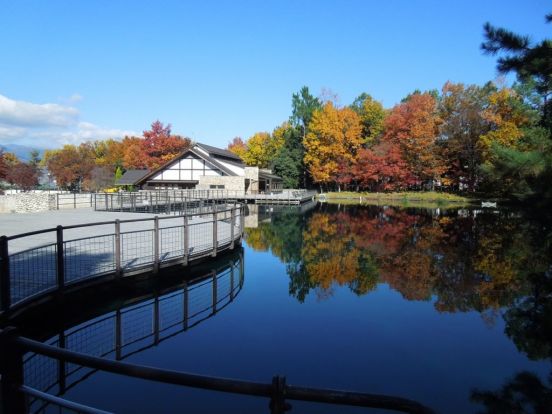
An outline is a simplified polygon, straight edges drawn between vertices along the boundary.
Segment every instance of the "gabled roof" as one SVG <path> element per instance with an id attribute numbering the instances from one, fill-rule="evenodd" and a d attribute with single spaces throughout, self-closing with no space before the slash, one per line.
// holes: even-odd
<path id="1" fill-rule="evenodd" d="M 139 180 L 139 184 L 143 184 L 149 179 L 154 176 L 159 172 L 173 165 L 189 153 L 191 153 L 211 164 L 225 173 L 230 176 L 236 176 L 237 174 L 219 162 L 214 156 L 206 155 L 201 151 L 198 150 L 194 147 L 199 147 L 210 154 L 214 154 L 216 151 L 209 151 L 205 148 L 207 147 L 213 150 L 217 150 L 221 154 L 229 153 L 233 155 L 232 160 L 223 160 L 234 165 L 244 166 L 240 158 L 231 152 L 202 144 L 195 143 L 191 148 L 186 149 L 170 160 L 156 169 L 146 174 Z M 227 157 L 227 155 L 222 155 L 223 157 Z"/>
<path id="2" fill-rule="evenodd" d="M 240 157 L 228 150 L 218 148 L 204 144 L 200 143 L 197 143 L 193 146 L 197 146 L 209 153 L 209 155 L 214 156 L 219 156 L 232 159 L 238 161 L 242 164 L 242 161 Z"/>
<path id="3" fill-rule="evenodd" d="M 147 170 L 141 170 L 135 169 L 133 170 L 127 170 L 123 175 L 115 184 L 116 185 L 136 185 L 138 181 L 140 181 L 143 177 L 147 175 L 149 171 Z"/>

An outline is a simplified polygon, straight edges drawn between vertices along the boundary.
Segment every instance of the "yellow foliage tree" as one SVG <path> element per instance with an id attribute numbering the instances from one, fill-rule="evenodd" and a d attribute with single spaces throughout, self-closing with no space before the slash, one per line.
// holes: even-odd
<path id="1" fill-rule="evenodd" d="M 478 146 L 482 153 L 483 161 L 489 161 L 491 147 L 493 143 L 497 143 L 504 147 L 515 148 L 520 140 L 523 136 L 522 128 L 529 120 L 521 105 L 521 99 L 511 88 L 503 88 L 490 94 L 488 98 L 488 107 L 482 112 L 482 117 L 491 124 L 491 128 L 489 132 L 480 136 Z"/>
<path id="2" fill-rule="evenodd" d="M 242 158 L 247 165 L 256 166 L 262 168 L 268 168 L 281 147 L 283 146 L 284 142 L 285 123 L 283 125 L 275 129 L 272 135 L 267 132 L 258 132 L 248 139 L 247 143 L 247 150 L 243 153 Z"/>
<path id="3" fill-rule="evenodd" d="M 322 109 L 314 112 L 309 128 L 309 132 L 304 139 L 305 154 L 304 161 L 314 181 L 321 184 L 328 184 L 334 181 L 341 162 L 353 162 L 357 151 L 363 143 L 362 134 L 363 130 L 361 120 L 358 114 L 350 108 L 337 109 L 331 102 L 327 102 Z"/>

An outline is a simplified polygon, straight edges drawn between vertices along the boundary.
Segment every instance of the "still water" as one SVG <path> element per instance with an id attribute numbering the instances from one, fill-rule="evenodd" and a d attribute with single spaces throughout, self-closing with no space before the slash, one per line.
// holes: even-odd
<path id="1" fill-rule="evenodd" d="M 295 208 L 271 208 L 249 215 L 243 249 L 224 257 L 203 274 L 200 270 L 192 281 L 185 273 L 153 294 L 143 294 L 101 305 L 103 309 L 65 325 L 59 334 L 42 334 L 49 344 L 63 341 L 67 348 L 135 363 L 202 374 L 267 382 L 276 374 L 285 375 L 289 384 L 387 394 L 414 399 L 442 413 L 552 413 L 552 226 L 541 217 L 514 210 L 450 209 L 404 209 L 392 207 L 317 205 Z M 65 398 L 107 410 L 123 413 L 232 413 L 269 412 L 267 399 L 231 395 L 158 384 L 66 366 L 63 381 Z M 27 362 L 26 377 L 32 385 L 60 392 L 59 367 L 52 361 L 36 358 Z M 292 402 L 292 413 L 348 413 L 375 412 L 360 409 Z"/>

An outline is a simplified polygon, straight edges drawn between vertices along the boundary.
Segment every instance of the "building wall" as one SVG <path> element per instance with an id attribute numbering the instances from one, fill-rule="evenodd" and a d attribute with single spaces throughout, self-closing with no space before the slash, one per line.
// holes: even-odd
<path id="1" fill-rule="evenodd" d="M 234 176 L 203 176 L 199 178 L 199 182 L 195 189 L 211 189 L 211 185 L 219 186 L 224 185 L 224 190 L 237 191 L 243 193 L 245 190 L 245 181 L 244 177 Z"/>
<path id="2" fill-rule="evenodd" d="M 190 155 L 176 162 L 164 169 L 148 180 L 149 181 L 172 181 L 181 180 L 185 181 L 198 180 L 200 176 L 210 175 L 208 176 L 219 176 L 223 175 L 223 172 L 209 163 Z"/>
<path id="3" fill-rule="evenodd" d="M 257 167 L 245 167 L 244 173 L 245 175 L 245 179 L 248 179 L 250 183 L 249 187 L 247 190 L 248 193 L 255 192 L 255 193 L 259 191 L 259 168 Z"/>

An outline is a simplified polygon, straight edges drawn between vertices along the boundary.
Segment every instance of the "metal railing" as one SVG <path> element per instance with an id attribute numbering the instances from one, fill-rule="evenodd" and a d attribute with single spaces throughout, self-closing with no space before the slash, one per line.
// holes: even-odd
<path id="1" fill-rule="evenodd" d="M 150 348 L 158 345 L 162 342 L 194 327 L 217 314 L 233 302 L 243 287 L 244 277 L 243 257 L 240 251 L 231 257 L 228 263 L 192 279 L 184 281 L 158 294 L 153 294 L 144 299 L 141 292 L 135 300 L 131 300 L 124 306 L 118 306 L 111 309 L 107 313 L 58 333 L 42 342 L 52 346 L 102 358 L 107 358 L 119 361 Z M 96 372 L 78 365 L 61 362 L 57 363 L 49 358 L 35 353 L 30 353 L 24 356 L 23 367 L 25 395 L 29 389 L 60 396 Z M 40 413 L 48 403 L 43 394 L 27 396 L 26 406 L 29 413 Z M 59 405 L 59 401 L 49 402 L 54 406 Z"/>
<path id="2" fill-rule="evenodd" d="M 207 256 L 215 257 L 219 252 L 233 248 L 242 237 L 244 222 L 244 207 L 238 204 L 232 205 L 213 204 L 205 207 L 200 212 L 174 216 L 127 220 L 119 220 L 68 226 L 63 226 L 11 236 L 0 236 L 0 314 L 40 297 L 56 292 L 61 292 L 67 287 L 84 282 L 94 281 L 102 277 L 120 278 L 126 275 L 144 272 L 157 272 L 159 268 L 180 263 L 187 264 L 191 261 Z M 83 232 L 87 232 L 89 237 L 81 237 Z"/>
<path id="3" fill-rule="evenodd" d="M 298 204 L 313 199 L 317 191 L 299 190 L 281 190 L 277 192 L 255 193 L 247 193 L 240 191 L 214 189 L 210 190 L 163 190 L 134 192 L 100 193 L 92 194 L 92 206 L 96 211 L 148 212 L 147 213 L 181 214 L 186 211 L 199 211 L 207 206 L 218 203 L 226 203 L 236 201 L 245 201 L 268 202 L 291 204 Z"/>
<path id="4" fill-rule="evenodd" d="M 92 207 L 93 203 L 94 193 L 54 193 L 55 199 L 55 210 L 66 209 L 74 209 L 79 208 Z"/>

